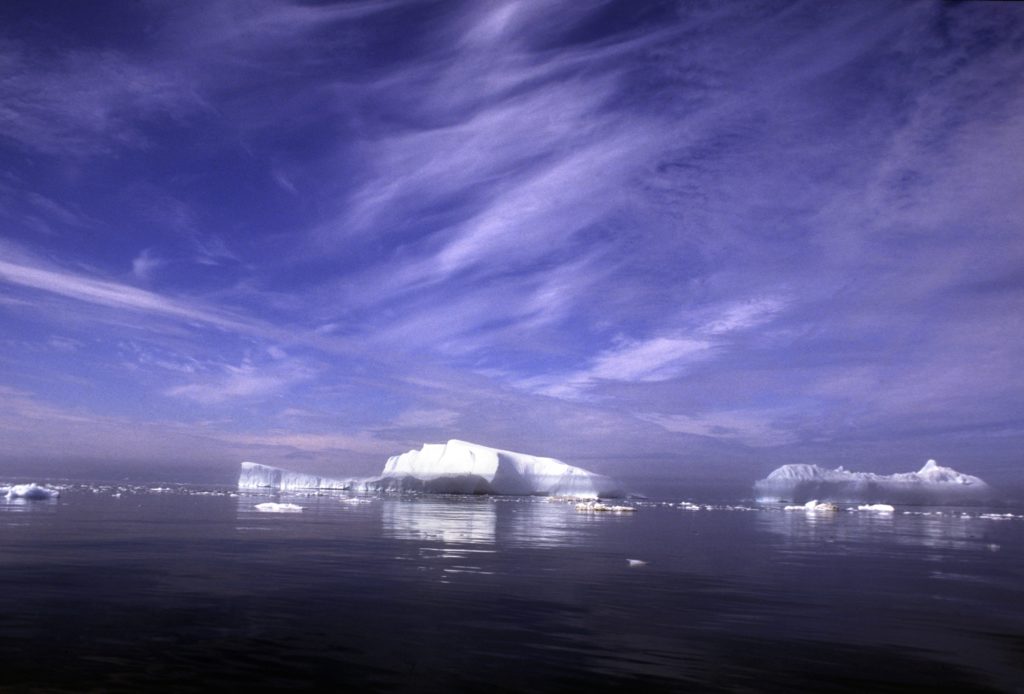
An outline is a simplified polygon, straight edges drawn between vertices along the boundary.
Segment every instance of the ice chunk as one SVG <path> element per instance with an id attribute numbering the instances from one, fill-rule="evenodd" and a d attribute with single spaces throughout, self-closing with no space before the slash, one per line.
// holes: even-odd
<path id="1" fill-rule="evenodd" d="M 832 471 L 815 465 L 801 464 L 784 465 L 754 484 L 758 501 L 769 502 L 787 501 L 802 502 L 813 498 L 853 503 L 894 502 L 913 504 L 966 504 L 983 502 L 991 497 L 991 488 L 980 478 L 958 472 L 951 468 L 939 466 L 934 460 L 929 460 L 919 471 L 886 475 L 868 472 L 851 472 L 840 467 Z"/>
<path id="2" fill-rule="evenodd" d="M 27 484 L 15 485 L 9 488 L 6 495 L 8 499 L 22 498 L 32 500 L 41 500 L 55 498 L 59 496 L 59 490 L 45 487 L 32 483 Z"/>
<path id="3" fill-rule="evenodd" d="M 838 507 L 834 504 L 827 502 L 820 502 L 815 499 L 807 502 L 801 505 L 793 505 L 784 507 L 784 510 L 791 511 L 822 512 L 834 512 L 838 511 Z"/>
<path id="4" fill-rule="evenodd" d="M 239 480 L 239 489 L 390 491 L 409 491 L 463 494 L 527 494 L 587 498 L 620 497 L 626 495 L 621 485 L 607 477 L 554 459 L 507 451 L 451 439 L 447 444 L 425 444 L 422 448 L 389 458 L 380 477 L 365 479 L 333 479 L 298 473 L 250 462 L 242 462 Z"/>
<path id="5" fill-rule="evenodd" d="M 299 512 L 303 511 L 303 507 L 296 504 L 290 503 L 265 502 L 254 505 L 258 511 L 264 512 L 289 513 Z"/>
<path id="6" fill-rule="evenodd" d="M 892 505 L 886 504 L 879 503 L 875 504 L 858 505 L 857 510 L 860 511 L 882 513 L 894 513 L 895 509 Z"/>

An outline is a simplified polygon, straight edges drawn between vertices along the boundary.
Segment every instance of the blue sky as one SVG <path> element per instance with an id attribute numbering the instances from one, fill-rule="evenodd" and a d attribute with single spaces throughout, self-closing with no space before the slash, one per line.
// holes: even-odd
<path id="1" fill-rule="evenodd" d="M 0 17 L 0 464 L 11 470 L 58 460 L 229 470 L 242 458 L 321 471 L 373 471 L 390 455 L 426 442 L 457 438 L 559 458 L 615 474 L 649 473 L 750 478 L 786 461 L 889 471 L 916 469 L 929 457 L 976 474 L 1014 477 L 1024 442 L 1024 7 L 1014 4 L 903 2 L 379 2 L 271 2 L 4 3 Z"/>

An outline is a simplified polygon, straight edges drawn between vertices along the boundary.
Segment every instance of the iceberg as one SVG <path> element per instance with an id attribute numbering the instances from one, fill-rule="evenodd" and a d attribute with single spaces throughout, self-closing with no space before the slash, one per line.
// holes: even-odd
<path id="1" fill-rule="evenodd" d="M 457 440 L 451 440 L 444 444 L 425 444 L 420 448 L 389 458 L 380 479 L 398 483 L 401 488 L 444 493 L 470 493 L 560 496 L 582 498 L 618 497 L 625 496 L 622 486 L 610 478 L 554 459 L 493 448 Z"/>
<path id="2" fill-rule="evenodd" d="M 8 489 L 6 495 L 8 499 L 14 499 L 19 498 L 31 500 L 43 500 L 59 497 L 59 491 L 55 489 L 45 487 L 32 483 L 28 484 L 14 485 Z"/>
<path id="3" fill-rule="evenodd" d="M 287 491 L 314 490 L 385 491 L 412 491 L 432 493 L 524 495 L 543 495 L 593 499 L 626 496 L 620 484 L 608 477 L 550 458 L 529 455 L 451 439 L 446 444 L 424 444 L 421 448 L 388 458 L 381 475 L 373 478 L 334 479 L 294 472 L 250 462 L 242 462 L 238 485 L 240 489 L 269 489 Z"/>
<path id="4" fill-rule="evenodd" d="M 809 464 L 791 464 L 782 466 L 754 484 L 755 494 L 759 502 L 779 502 L 786 501 L 802 503 L 812 499 L 823 499 L 827 501 L 866 504 L 887 503 L 957 505 L 981 503 L 991 498 L 991 488 L 981 479 L 937 464 L 935 460 L 929 460 L 919 471 L 886 475 L 868 472 L 854 472 L 839 468 L 832 470 Z"/>

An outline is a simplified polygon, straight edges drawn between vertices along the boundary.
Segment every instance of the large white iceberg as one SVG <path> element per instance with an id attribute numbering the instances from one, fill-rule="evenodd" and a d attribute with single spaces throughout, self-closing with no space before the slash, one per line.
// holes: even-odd
<path id="1" fill-rule="evenodd" d="M 452 440 L 445 444 L 424 444 L 422 448 L 389 458 L 380 477 L 361 479 L 335 479 L 297 473 L 249 462 L 243 462 L 238 485 L 242 489 L 317 490 L 329 489 L 363 491 L 416 491 L 436 493 L 536 495 L 565 496 L 583 498 L 618 497 L 626 495 L 621 485 L 610 478 L 554 459 L 507 451 L 457 440 Z"/>
<path id="2" fill-rule="evenodd" d="M 919 471 L 886 475 L 867 472 L 852 472 L 839 467 L 833 471 L 811 464 L 791 464 L 782 466 L 754 484 L 757 501 L 768 502 L 788 501 L 801 503 L 813 499 L 852 503 L 886 503 L 956 505 L 984 502 L 991 497 L 991 488 L 980 478 L 938 465 L 935 460 L 929 460 Z"/>

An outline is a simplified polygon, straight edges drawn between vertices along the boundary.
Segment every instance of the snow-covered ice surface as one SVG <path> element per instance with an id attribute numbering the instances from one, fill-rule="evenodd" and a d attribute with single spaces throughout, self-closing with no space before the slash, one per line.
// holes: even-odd
<path id="1" fill-rule="evenodd" d="M 576 498 L 610 498 L 626 496 L 622 485 L 608 477 L 553 459 L 498 449 L 457 440 L 452 440 L 445 444 L 424 444 L 422 448 L 389 458 L 380 477 L 361 479 L 334 479 L 304 474 L 250 462 L 242 462 L 238 485 L 240 489 L 268 489 L 286 491 L 313 490 L 344 490 L 364 492 L 389 491 L 465 494 L 536 495 L 562 496 Z"/>
<path id="2" fill-rule="evenodd" d="M 959 472 L 951 468 L 939 466 L 934 460 L 929 460 L 919 471 L 886 475 L 868 472 L 853 472 L 840 468 L 829 470 L 816 465 L 800 464 L 783 465 L 755 484 L 755 494 L 759 502 L 792 502 L 803 503 L 812 499 L 861 504 L 884 503 L 950 505 L 965 505 L 983 503 L 991 498 L 992 490 L 984 481 L 977 477 Z"/>

